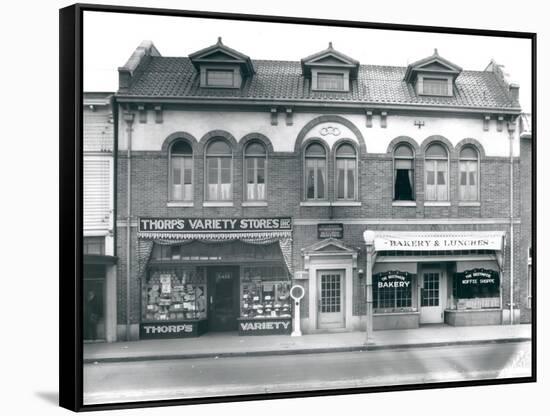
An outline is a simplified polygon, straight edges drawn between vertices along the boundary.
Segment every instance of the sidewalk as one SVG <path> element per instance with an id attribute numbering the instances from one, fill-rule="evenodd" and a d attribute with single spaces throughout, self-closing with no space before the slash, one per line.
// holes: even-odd
<path id="1" fill-rule="evenodd" d="M 287 335 L 252 336 L 238 336 L 236 332 L 228 333 L 208 333 L 196 338 L 84 344 L 84 363 L 195 358 L 217 358 L 234 356 L 273 355 L 358 351 L 385 349 L 411 348 L 523 341 L 531 341 L 531 324 L 511 325 L 455 327 L 444 325 L 424 326 L 419 329 L 375 331 L 367 345 L 365 332 L 348 332 L 312 334 L 295 337 Z"/>

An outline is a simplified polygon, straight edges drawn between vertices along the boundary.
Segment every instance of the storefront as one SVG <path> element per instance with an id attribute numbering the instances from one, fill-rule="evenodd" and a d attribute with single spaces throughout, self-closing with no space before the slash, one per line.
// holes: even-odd
<path id="1" fill-rule="evenodd" d="M 186 337 L 199 336 L 206 332 L 237 331 L 241 335 L 291 334 L 291 304 L 289 296 L 291 271 L 292 222 L 290 218 L 141 218 L 139 222 L 138 241 L 138 264 L 142 287 L 142 308 L 140 330 L 140 339 Z"/>
<path id="2" fill-rule="evenodd" d="M 503 270 L 502 256 L 504 243 L 504 232 L 400 232 L 366 231 L 364 236 L 367 247 L 367 298 L 368 308 L 371 313 L 373 330 L 415 328 L 422 324 L 433 324 L 444 323 L 455 326 L 500 324 L 502 320 L 502 301 L 501 278 Z"/>

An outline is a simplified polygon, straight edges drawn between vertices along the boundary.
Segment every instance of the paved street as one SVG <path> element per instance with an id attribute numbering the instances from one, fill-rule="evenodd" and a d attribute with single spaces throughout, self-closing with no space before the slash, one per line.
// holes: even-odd
<path id="1" fill-rule="evenodd" d="M 530 342 L 490 344 L 360 352 L 247 357 L 142 361 L 133 362 L 86 364 L 84 368 L 84 398 L 85 404 L 208 396 L 246 394 L 303 390 L 370 386 L 522 376 L 530 376 Z"/>

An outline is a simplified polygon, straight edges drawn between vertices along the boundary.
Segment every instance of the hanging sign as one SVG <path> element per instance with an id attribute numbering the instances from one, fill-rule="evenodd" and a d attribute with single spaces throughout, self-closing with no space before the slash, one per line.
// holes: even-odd
<path id="1" fill-rule="evenodd" d="M 428 233 L 416 232 L 388 232 L 380 233 L 376 232 L 374 240 L 375 251 L 441 251 L 464 250 L 502 250 L 503 232 L 464 232 L 442 233 L 432 232 Z"/>
<path id="2" fill-rule="evenodd" d="M 244 232 L 267 231 L 292 230 L 292 221 L 290 217 L 274 217 L 272 218 L 139 218 L 139 232 L 145 232 L 149 233 L 153 232 L 166 233 L 189 232 Z"/>
<path id="3" fill-rule="evenodd" d="M 378 289 L 391 288 L 408 288 L 411 284 L 413 275 L 411 273 L 398 271 L 387 271 L 389 272 L 384 272 L 373 275 L 373 277 L 375 284 Z"/>

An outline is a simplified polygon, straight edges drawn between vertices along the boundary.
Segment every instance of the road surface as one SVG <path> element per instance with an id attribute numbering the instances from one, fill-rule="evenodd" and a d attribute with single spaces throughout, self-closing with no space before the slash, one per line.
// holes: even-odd
<path id="1" fill-rule="evenodd" d="M 530 342 L 491 344 L 357 352 L 268 356 L 167 360 L 131 362 L 86 364 L 84 368 L 84 404 L 113 403 L 127 401 L 157 400 L 212 396 L 312 390 L 402 384 L 530 376 Z"/>

